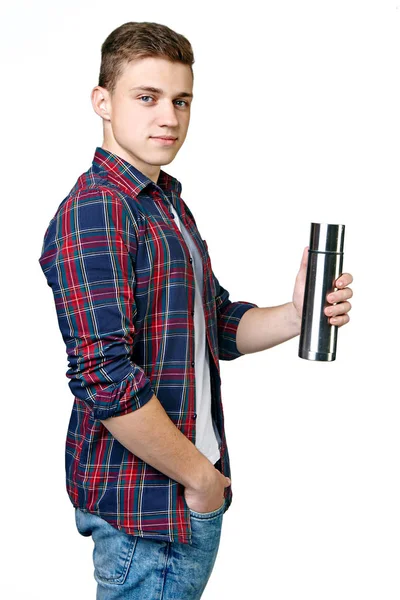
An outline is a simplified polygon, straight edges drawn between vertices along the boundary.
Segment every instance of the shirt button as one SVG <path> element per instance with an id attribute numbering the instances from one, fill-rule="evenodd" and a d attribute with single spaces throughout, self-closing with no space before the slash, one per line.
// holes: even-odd
<path id="1" fill-rule="evenodd" d="M 194 310 L 192 310 L 191 313 L 192 316 L 194 316 Z"/>
<path id="2" fill-rule="evenodd" d="M 191 362 L 191 366 L 194 367 L 195 365 L 195 363 L 193 362 Z"/>
<path id="3" fill-rule="evenodd" d="M 194 262 L 193 261 L 193 259 L 191 256 L 189 260 L 190 260 L 190 263 Z"/>
<path id="4" fill-rule="evenodd" d="M 197 417 L 197 413 L 194 413 L 193 415 L 193 419 L 196 419 Z"/>
<path id="5" fill-rule="evenodd" d="M 174 220 L 175 217 L 176 216 L 172 213 L 170 213 L 171 218 L 173 218 Z"/>

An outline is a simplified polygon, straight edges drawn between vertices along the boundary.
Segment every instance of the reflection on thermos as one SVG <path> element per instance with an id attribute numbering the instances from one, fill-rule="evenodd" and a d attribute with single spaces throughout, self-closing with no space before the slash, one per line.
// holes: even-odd
<path id="1" fill-rule="evenodd" d="M 326 299 L 329 293 L 335 291 L 334 282 L 342 274 L 344 237 L 345 225 L 311 223 L 311 229 L 306 279 L 299 349 L 299 357 L 310 360 L 321 361 L 333 361 L 336 357 L 337 331 L 339 327 L 329 324 L 328 318 L 324 313 L 324 308 L 329 305 Z"/>

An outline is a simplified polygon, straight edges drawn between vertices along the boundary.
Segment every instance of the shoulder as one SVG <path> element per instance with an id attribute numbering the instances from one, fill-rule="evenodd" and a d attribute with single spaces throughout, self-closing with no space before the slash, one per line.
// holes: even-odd
<path id="1" fill-rule="evenodd" d="M 136 245 L 140 232 L 143 227 L 143 215 L 128 200 L 125 194 L 114 188 L 97 184 L 85 187 L 74 187 L 68 195 L 64 198 L 50 222 L 45 235 L 45 243 L 56 243 L 71 237 L 76 239 L 89 236 L 113 237 L 117 236 L 122 238 L 128 246 Z"/>
<path id="2" fill-rule="evenodd" d="M 138 227 L 143 223 L 145 216 L 138 203 L 122 190 L 115 186 L 104 183 L 95 182 L 91 185 L 82 186 L 73 188 L 68 195 L 61 203 L 56 213 L 55 218 L 59 215 L 63 218 L 67 216 L 71 213 L 78 213 L 92 220 L 101 220 L 105 219 L 110 221 L 115 225 L 121 225 L 121 219 L 127 220 Z"/>

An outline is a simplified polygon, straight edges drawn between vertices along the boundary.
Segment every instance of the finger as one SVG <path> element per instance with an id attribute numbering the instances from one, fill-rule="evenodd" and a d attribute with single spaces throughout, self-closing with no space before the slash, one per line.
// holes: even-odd
<path id="1" fill-rule="evenodd" d="M 351 274 L 347 273 L 344 273 L 337 279 L 335 283 L 335 287 L 342 289 L 347 286 L 351 284 L 353 282 L 353 278 Z"/>
<path id="2" fill-rule="evenodd" d="M 336 317 L 347 313 L 351 310 L 352 306 L 349 302 L 342 302 L 333 306 L 327 307 L 324 310 L 325 315 L 331 317 Z"/>
<path id="3" fill-rule="evenodd" d="M 327 301 L 332 304 L 335 303 L 339 303 L 349 299 L 353 296 L 353 292 L 351 288 L 345 288 L 345 289 L 335 292 L 333 292 L 327 295 Z"/>
<path id="4" fill-rule="evenodd" d="M 350 317 L 347 313 L 346 315 L 342 315 L 337 317 L 334 317 L 329 319 L 329 323 L 338 327 L 340 327 L 346 324 L 350 321 Z"/>

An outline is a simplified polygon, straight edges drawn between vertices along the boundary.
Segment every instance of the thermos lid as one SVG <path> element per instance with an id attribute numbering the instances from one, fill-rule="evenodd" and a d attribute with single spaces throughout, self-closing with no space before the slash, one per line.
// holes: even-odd
<path id="1" fill-rule="evenodd" d="M 311 223 L 311 229 L 309 251 L 343 253 L 344 239 L 345 226 L 336 224 Z"/>

